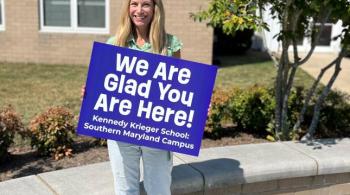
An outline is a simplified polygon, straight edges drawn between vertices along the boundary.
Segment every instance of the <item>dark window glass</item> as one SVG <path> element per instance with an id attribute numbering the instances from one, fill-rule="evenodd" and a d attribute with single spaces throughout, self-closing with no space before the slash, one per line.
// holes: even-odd
<path id="1" fill-rule="evenodd" d="M 105 0 L 78 0 L 78 27 L 99 27 L 104 28 L 106 24 L 105 23 Z"/>
<path id="2" fill-rule="evenodd" d="M 44 26 L 71 26 L 70 21 L 71 21 L 70 8 L 70 0 L 45 0 L 43 1 L 44 5 Z"/>
<path id="3" fill-rule="evenodd" d="M 320 35 L 320 37 L 317 44 L 319 46 L 330 46 L 331 40 L 332 36 L 331 38 L 332 32 L 332 25 L 325 25 L 323 28 L 323 30 Z M 319 25 L 318 30 L 320 27 Z"/>

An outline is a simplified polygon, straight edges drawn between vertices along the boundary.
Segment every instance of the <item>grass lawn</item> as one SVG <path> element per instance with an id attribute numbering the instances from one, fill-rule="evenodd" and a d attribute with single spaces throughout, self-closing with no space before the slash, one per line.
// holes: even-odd
<path id="1" fill-rule="evenodd" d="M 81 87 L 85 81 L 87 67 L 82 66 L 62 65 L 48 65 L 26 64 L 8 64 L 0 63 L 0 107 L 9 104 L 13 105 L 18 113 L 22 115 L 24 123 L 28 123 L 35 115 L 46 110 L 49 107 L 58 105 L 67 107 L 77 114 L 80 108 L 80 91 Z"/>
<path id="2" fill-rule="evenodd" d="M 9 104 L 13 105 L 18 113 L 22 115 L 25 125 L 37 114 L 44 111 L 49 107 L 58 105 L 67 107 L 72 110 L 75 114 L 79 114 L 80 104 L 80 90 L 86 79 L 87 66 L 61 65 L 47 65 L 25 64 L 8 64 L 0 63 L 0 107 Z M 240 87 L 247 87 L 255 84 L 272 86 L 274 81 L 276 70 L 272 63 L 266 55 L 256 52 L 251 52 L 247 55 L 241 56 L 224 57 L 220 58 L 221 63 L 216 82 L 216 87 L 227 88 L 231 86 Z M 295 82 L 299 85 L 303 84 L 308 85 L 312 82 L 312 78 L 303 71 L 299 71 Z"/>
<path id="3" fill-rule="evenodd" d="M 215 86 L 224 89 L 231 86 L 234 87 L 249 87 L 255 85 L 274 86 L 275 78 L 277 70 L 270 58 L 267 54 L 259 52 L 252 52 L 252 51 L 243 56 L 236 56 L 220 57 L 218 58 L 221 62 L 216 81 Z M 295 79 L 295 86 L 301 86 L 310 87 L 314 80 L 310 75 L 303 71 L 300 68 L 297 72 Z"/>

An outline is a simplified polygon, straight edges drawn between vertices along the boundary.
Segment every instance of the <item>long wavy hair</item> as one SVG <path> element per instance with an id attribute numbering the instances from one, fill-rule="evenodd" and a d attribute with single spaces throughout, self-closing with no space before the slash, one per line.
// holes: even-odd
<path id="1" fill-rule="evenodd" d="M 166 55 L 167 51 L 167 41 L 165 27 L 165 14 L 163 5 L 162 0 L 153 0 L 154 4 L 154 11 L 152 20 L 150 25 L 149 34 L 149 39 L 152 46 L 152 52 L 164 55 Z M 135 28 L 133 24 L 129 15 L 129 5 L 131 0 L 126 0 L 122 8 L 120 19 L 120 23 L 116 33 L 116 46 L 127 47 L 127 43 L 128 39 L 132 34 Z"/>

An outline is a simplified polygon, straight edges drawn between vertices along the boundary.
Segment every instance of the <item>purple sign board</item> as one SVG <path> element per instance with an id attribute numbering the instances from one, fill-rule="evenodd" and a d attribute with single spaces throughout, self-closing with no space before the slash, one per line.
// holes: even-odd
<path id="1" fill-rule="evenodd" d="M 77 131 L 80 134 L 101 138 L 109 139 L 181 153 L 198 156 L 209 105 L 217 71 L 217 67 L 160 55 L 138 51 L 106 44 L 95 42 L 93 48 L 85 89 L 86 93 L 83 99 Z"/>

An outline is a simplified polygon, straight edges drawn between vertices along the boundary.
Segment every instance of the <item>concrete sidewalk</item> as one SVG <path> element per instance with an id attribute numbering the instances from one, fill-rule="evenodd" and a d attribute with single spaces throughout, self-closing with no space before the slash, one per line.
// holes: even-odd
<path id="1" fill-rule="evenodd" d="M 337 55 L 332 53 L 314 53 L 310 59 L 307 63 L 300 67 L 316 79 L 322 68 L 329 64 L 329 63 L 335 59 L 336 59 Z M 340 91 L 345 92 L 350 95 L 350 59 L 348 58 L 344 58 L 341 65 L 342 70 L 341 71 L 332 88 L 332 89 L 336 89 Z M 323 84 L 329 83 L 328 82 L 332 75 L 334 71 L 334 68 L 332 68 L 327 71 L 321 80 Z"/>
<path id="2" fill-rule="evenodd" d="M 329 193 L 320 194 L 345 194 L 350 193 L 350 138 L 336 139 L 317 140 L 313 143 L 293 142 L 282 142 L 258 144 L 253 144 L 214 148 L 202 149 L 198 158 L 180 154 L 174 154 L 174 168 L 172 174 L 172 194 L 185 194 L 189 195 L 210 194 L 220 195 L 225 194 L 264 194 L 278 194 L 282 192 L 292 192 L 287 194 L 299 194 L 294 192 L 309 192 L 321 188 Z M 47 195 L 51 194 L 58 195 L 81 195 L 92 194 L 113 195 L 113 181 L 109 161 L 85 166 L 66 169 L 0 182 L 0 195 Z M 332 182 L 340 184 L 334 186 Z"/>

